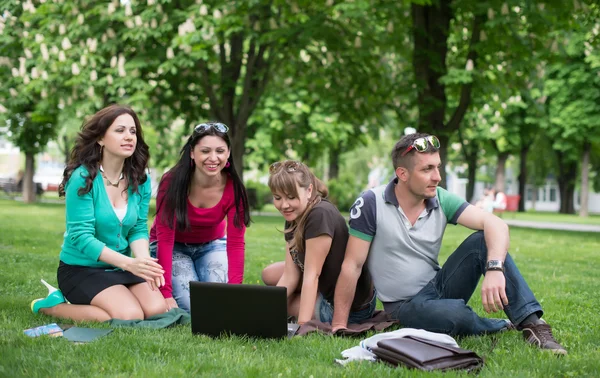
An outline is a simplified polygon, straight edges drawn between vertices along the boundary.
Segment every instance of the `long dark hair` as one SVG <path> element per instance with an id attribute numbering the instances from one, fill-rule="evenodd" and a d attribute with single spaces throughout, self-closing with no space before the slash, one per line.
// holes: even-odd
<path id="1" fill-rule="evenodd" d="M 187 212 L 187 205 L 188 193 L 195 168 L 194 164 L 191 158 L 191 152 L 201 139 L 206 136 L 216 136 L 225 141 L 230 152 L 227 165 L 223 170 L 229 174 L 233 183 L 236 212 L 234 218 L 234 227 L 242 228 L 242 223 L 247 227 L 250 222 L 250 215 L 246 189 L 235 168 L 231 148 L 231 143 L 227 133 L 222 133 L 213 127 L 209 127 L 202 132 L 194 131 L 180 151 L 180 158 L 174 167 L 164 174 L 159 185 L 159 190 L 165 190 L 164 199 L 157 206 L 157 212 L 161 211 L 161 222 L 173 228 L 174 222 L 177 231 L 184 231 L 189 229 L 189 218 Z"/>
<path id="2" fill-rule="evenodd" d="M 114 104 L 99 111 L 83 123 L 75 141 L 75 145 L 71 151 L 70 158 L 63 173 L 63 179 L 59 187 L 59 196 L 65 196 L 65 187 L 74 170 L 82 165 L 88 170 L 89 174 L 85 179 L 85 186 L 78 189 L 78 195 L 86 194 L 92 189 L 94 179 L 97 175 L 102 156 L 102 149 L 98 142 L 105 134 L 108 129 L 118 117 L 124 114 L 128 114 L 133 118 L 136 128 L 136 135 L 137 143 L 134 153 L 124 161 L 123 173 L 127 180 L 127 188 L 131 187 L 134 193 L 138 191 L 138 186 L 144 183 L 147 179 L 146 169 L 150 158 L 148 145 L 144 141 L 141 125 L 139 119 L 134 111 L 126 106 Z"/>
<path id="3" fill-rule="evenodd" d="M 302 253 L 304 252 L 304 230 L 308 215 L 315 206 L 328 196 L 328 190 L 325 184 L 313 174 L 307 166 L 301 162 L 290 160 L 286 160 L 278 164 L 271 173 L 268 182 L 268 186 L 273 194 L 278 192 L 298 198 L 297 184 L 300 188 L 308 189 L 311 184 L 313 189 L 311 198 L 308 202 L 306 208 L 299 219 L 292 221 L 289 228 L 283 231 L 286 233 L 293 232 L 293 238 L 290 244 L 290 250 L 295 249 Z"/>

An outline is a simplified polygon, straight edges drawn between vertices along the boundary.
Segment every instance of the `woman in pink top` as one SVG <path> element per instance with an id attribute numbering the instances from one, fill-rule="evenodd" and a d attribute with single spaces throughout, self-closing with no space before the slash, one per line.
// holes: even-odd
<path id="1" fill-rule="evenodd" d="M 242 283 L 244 267 L 245 230 L 250 221 L 248 201 L 245 188 L 234 167 L 230 149 L 230 140 L 227 134 L 228 127 L 221 123 L 204 123 L 198 125 L 181 151 L 180 158 L 176 165 L 162 176 L 157 197 L 157 213 L 150 234 L 150 250 L 164 270 L 165 285 L 160 288 L 169 308 L 178 307 L 190 312 L 189 281 Z"/>

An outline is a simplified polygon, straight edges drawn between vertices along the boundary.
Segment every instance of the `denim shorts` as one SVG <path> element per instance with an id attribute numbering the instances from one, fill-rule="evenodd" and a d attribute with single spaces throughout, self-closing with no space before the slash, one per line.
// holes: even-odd
<path id="1" fill-rule="evenodd" d="M 331 323 L 333 319 L 333 315 L 334 309 L 331 303 L 325 299 L 319 291 L 315 309 L 314 317 L 324 323 Z M 373 295 L 368 306 L 358 311 L 350 312 L 348 320 L 348 324 L 355 323 L 360 323 L 372 318 L 374 312 L 376 308 L 377 298 L 376 291 L 373 289 Z"/>
<path id="2" fill-rule="evenodd" d="M 205 243 L 201 243 L 195 244 L 175 242 L 173 248 L 172 282 L 173 296 L 179 307 L 190 313 L 190 294 L 189 281 L 212 282 L 227 283 L 228 277 L 228 264 L 226 248 L 227 242 L 226 237 Z M 150 242 L 150 252 L 153 257 L 156 257 L 157 245 L 157 241 Z"/>

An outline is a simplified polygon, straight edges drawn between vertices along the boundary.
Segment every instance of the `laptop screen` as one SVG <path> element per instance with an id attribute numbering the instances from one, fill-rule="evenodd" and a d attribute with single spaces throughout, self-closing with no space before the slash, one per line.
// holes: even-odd
<path id="1" fill-rule="evenodd" d="M 287 321 L 287 300 L 285 288 L 259 285 L 239 285 L 190 281 L 192 332 L 216 337 L 224 334 L 243 335 L 264 338 L 281 338 L 286 337 L 288 332 Z"/>

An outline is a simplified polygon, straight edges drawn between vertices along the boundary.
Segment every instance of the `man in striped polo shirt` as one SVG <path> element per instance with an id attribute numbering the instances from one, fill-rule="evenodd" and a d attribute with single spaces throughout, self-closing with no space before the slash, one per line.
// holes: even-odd
<path id="1" fill-rule="evenodd" d="M 380 300 L 386 310 L 404 326 L 459 336 L 492 333 L 515 327 L 523 332 L 525 340 L 541 348 L 563 355 L 568 352 L 553 338 L 550 326 L 541 319 L 543 310 L 508 253 L 509 239 L 508 226 L 498 217 L 469 204 L 463 199 L 438 186 L 441 179 L 440 170 L 439 140 L 435 136 L 424 134 L 411 134 L 402 138 L 393 148 L 392 157 L 396 177 L 388 184 L 364 192 L 353 205 L 350 212 L 350 235 L 334 298 L 335 308 L 332 325 L 334 331 L 345 328 L 349 309 L 362 266 L 367 262 Z M 447 223 L 459 224 L 477 231 L 468 237 L 447 260 L 443 267 L 439 266 L 438 259 L 443 236 Z M 483 274 L 481 294 L 484 310 L 489 313 L 504 310 L 510 321 L 480 317 L 467 304 Z"/>

